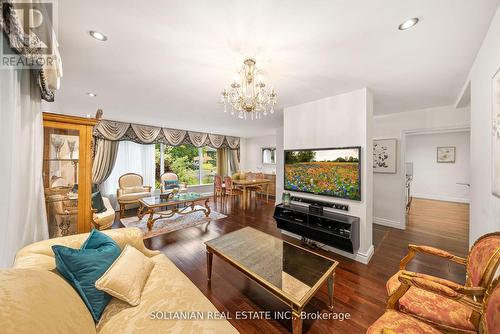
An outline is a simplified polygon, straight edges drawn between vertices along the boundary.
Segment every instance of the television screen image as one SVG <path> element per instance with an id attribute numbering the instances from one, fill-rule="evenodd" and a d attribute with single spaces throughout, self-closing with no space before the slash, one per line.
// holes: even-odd
<path id="1" fill-rule="evenodd" d="M 313 150 L 285 150 L 285 159 L 284 186 L 285 190 L 310 193 L 360 201 L 361 199 L 360 164 L 360 147 L 350 147 L 346 148 L 321 149 Z"/>

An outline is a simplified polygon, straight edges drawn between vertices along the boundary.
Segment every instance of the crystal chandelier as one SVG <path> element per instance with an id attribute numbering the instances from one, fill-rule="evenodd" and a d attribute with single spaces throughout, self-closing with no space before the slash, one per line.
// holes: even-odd
<path id="1" fill-rule="evenodd" d="M 260 119 L 262 114 L 265 116 L 269 113 L 274 113 L 274 106 L 277 101 L 277 95 L 273 88 L 267 89 L 263 79 L 262 72 L 255 66 L 256 62 L 253 58 L 244 59 L 244 64 L 240 71 L 236 74 L 234 79 L 230 86 L 230 89 L 225 88 L 221 94 L 221 102 L 224 106 L 224 112 L 227 112 L 229 107 L 231 115 L 238 113 L 239 119 Z"/>

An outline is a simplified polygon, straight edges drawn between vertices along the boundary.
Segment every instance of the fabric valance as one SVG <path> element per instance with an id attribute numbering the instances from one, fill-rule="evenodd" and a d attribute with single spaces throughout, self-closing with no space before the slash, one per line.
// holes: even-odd
<path id="1" fill-rule="evenodd" d="M 54 102 L 54 91 L 59 89 L 60 79 L 62 76 L 62 64 L 58 49 L 58 44 L 50 20 L 51 17 L 44 5 L 34 1 L 28 1 L 16 2 L 12 0 L 0 0 L 0 31 L 4 33 L 7 42 L 12 50 L 20 56 L 20 60 L 16 60 L 16 66 L 23 66 L 20 68 L 29 68 L 36 80 L 43 100 L 50 102 Z M 23 13 L 29 10 L 35 10 L 41 14 L 43 19 L 44 24 L 39 27 L 36 34 L 32 31 L 25 31 L 21 20 L 16 12 L 19 8 Z M 50 49 L 42 49 L 41 45 L 45 45 L 50 44 Z"/>
<path id="2" fill-rule="evenodd" d="M 111 141 L 132 141 L 141 144 L 146 144 L 161 143 L 172 146 L 176 146 L 184 144 L 191 144 L 197 147 L 208 146 L 215 148 L 227 147 L 231 149 L 239 149 L 240 143 L 240 138 L 229 136 L 174 129 L 143 125 L 107 120 L 101 120 L 94 128 L 94 137 Z"/>

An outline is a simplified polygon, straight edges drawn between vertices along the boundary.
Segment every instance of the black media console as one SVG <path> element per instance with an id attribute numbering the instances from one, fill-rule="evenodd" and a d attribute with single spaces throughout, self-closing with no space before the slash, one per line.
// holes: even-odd
<path id="1" fill-rule="evenodd" d="M 356 217 L 324 210 L 322 213 L 312 213 L 307 206 L 293 204 L 286 206 L 279 204 L 275 209 L 274 216 L 278 228 L 297 234 L 306 238 L 321 242 L 333 247 L 352 253 L 359 248 L 359 223 L 360 219 Z"/>

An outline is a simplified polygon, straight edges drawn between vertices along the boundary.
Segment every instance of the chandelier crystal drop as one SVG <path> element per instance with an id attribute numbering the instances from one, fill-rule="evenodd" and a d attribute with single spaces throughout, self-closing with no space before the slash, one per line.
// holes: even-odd
<path id="1" fill-rule="evenodd" d="M 263 80 L 262 71 L 256 67 L 256 61 L 251 58 L 246 58 L 241 69 L 235 76 L 231 84 L 229 89 L 225 88 L 221 94 L 221 102 L 224 106 L 224 110 L 225 114 L 230 107 L 232 116 L 237 112 L 238 118 L 247 120 L 247 115 L 252 120 L 261 119 L 261 113 L 265 116 L 274 113 L 274 106 L 277 101 L 277 95 L 273 88 L 268 89 Z"/>

